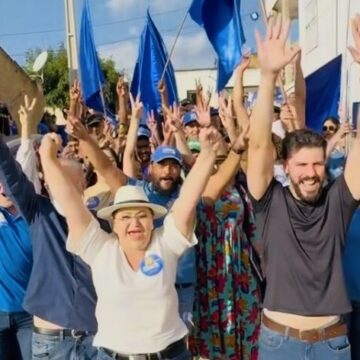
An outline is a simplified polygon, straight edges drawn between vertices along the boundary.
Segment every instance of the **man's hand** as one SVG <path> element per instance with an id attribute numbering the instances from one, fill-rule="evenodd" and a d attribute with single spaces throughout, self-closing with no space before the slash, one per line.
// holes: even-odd
<path id="1" fill-rule="evenodd" d="M 50 158 L 55 159 L 57 156 L 57 154 L 61 147 L 61 140 L 60 136 L 54 133 L 49 133 L 45 135 L 44 135 L 42 139 L 41 145 L 39 149 L 39 153 L 41 157 L 41 159 Z"/>
<path id="2" fill-rule="evenodd" d="M 90 136 L 86 128 L 79 119 L 79 118 L 73 116 L 69 116 L 67 120 L 66 128 L 66 132 L 70 135 L 80 140 L 87 140 Z"/>
<path id="3" fill-rule="evenodd" d="M 70 89 L 70 99 L 72 102 L 76 102 L 76 103 L 80 101 L 81 93 L 81 91 L 80 82 L 77 80 L 76 79 Z"/>
<path id="4" fill-rule="evenodd" d="M 281 108 L 280 115 L 280 119 L 284 127 L 287 132 L 291 132 L 295 130 L 296 115 L 296 111 L 294 107 L 295 106 L 290 105 L 286 103 L 287 104 L 282 105 Z"/>
<path id="5" fill-rule="evenodd" d="M 220 145 L 220 139 L 221 137 L 219 133 L 215 128 L 211 127 L 207 128 L 202 128 L 200 131 L 199 135 L 199 139 L 202 151 L 205 150 L 211 152 L 216 153 Z"/>
<path id="6" fill-rule="evenodd" d="M 357 63 L 360 63 L 360 15 L 356 13 L 356 15 L 351 21 L 352 33 L 354 41 L 355 47 L 349 46 L 348 48 L 354 59 Z"/>
<path id="7" fill-rule="evenodd" d="M 159 92 L 161 95 L 165 95 L 167 90 L 166 85 L 164 80 L 160 80 L 158 84 L 158 88 L 157 86 Z"/>
<path id="8" fill-rule="evenodd" d="M 300 48 L 296 47 L 292 49 L 286 48 L 286 42 L 288 37 L 290 26 L 289 18 L 282 22 L 282 16 L 279 15 L 275 18 L 270 18 L 265 39 L 262 39 L 260 33 L 256 30 L 255 34 L 256 38 L 258 53 L 258 57 L 260 64 L 261 72 L 264 74 L 272 74 L 277 75 L 286 65 L 290 63 L 299 52 Z"/>
<path id="9" fill-rule="evenodd" d="M 25 95 L 24 98 L 24 105 L 20 105 L 20 108 L 18 112 L 19 116 L 19 120 L 22 127 L 28 126 L 29 125 L 29 121 L 30 115 L 36 105 L 37 99 L 35 96 L 32 100 L 30 105 L 29 103 L 29 100 L 27 95 Z"/>
<path id="10" fill-rule="evenodd" d="M 197 116 L 197 120 L 201 127 L 209 127 L 211 124 L 210 107 L 208 103 L 201 103 L 203 104 L 199 104 L 194 108 Z"/>
<path id="11" fill-rule="evenodd" d="M 129 87 L 127 82 L 125 82 L 124 77 L 125 76 L 119 76 L 119 78 L 116 86 L 116 90 L 118 97 L 125 98 L 129 93 Z"/>
<path id="12" fill-rule="evenodd" d="M 132 118 L 135 119 L 140 120 L 143 114 L 143 104 L 140 100 L 140 95 L 139 93 L 136 98 L 135 100 L 131 93 L 130 92 L 130 98 L 132 113 Z"/>
<path id="13" fill-rule="evenodd" d="M 231 129 L 235 127 L 233 109 L 232 99 L 231 97 L 225 98 L 225 94 L 221 93 L 218 97 L 219 111 L 219 115 L 223 125 L 226 130 Z"/>

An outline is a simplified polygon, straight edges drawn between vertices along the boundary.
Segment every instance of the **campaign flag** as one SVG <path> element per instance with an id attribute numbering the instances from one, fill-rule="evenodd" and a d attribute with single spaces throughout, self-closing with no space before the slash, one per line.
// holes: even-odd
<path id="1" fill-rule="evenodd" d="M 104 106 L 102 96 L 102 89 L 105 79 L 101 68 L 94 41 L 92 25 L 88 0 L 84 0 L 84 2 L 81 19 L 79 49 L 79 56 L 80 74 L 82 91 L 86 105 L 91 108 L 104 113 Z"/>
<path id="2" fill-rule="evenodd" d="M 135 98 L 136 94 L 140 94 L 140 98 L 144 105 L 147 111 L 153 110 L 158 113 L 161 109 L 161 98 L 158 89 L 158 84 L 160 80 L 168 58 L 168 54 L 164 42 L 151 17 L 148 10 L 147 15 L 146 23 L 140 38 L 140 42 L 137 62 L 135 68 L 131 88 L 131 92 Z M 166 69 L 164 80 L 167 90 L 169 104 L 177 103 L 178 99 L 175 75 L 173 67 L 170 61 Z"/>

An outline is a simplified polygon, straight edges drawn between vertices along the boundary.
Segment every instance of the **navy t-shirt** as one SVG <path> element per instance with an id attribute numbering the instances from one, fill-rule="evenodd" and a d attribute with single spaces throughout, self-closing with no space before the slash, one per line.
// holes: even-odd
<path id="1" fill-rule="evenodd" d="M 15 216 L 11 214 L 5 209 L 0 207 L 0 311 L 5 312 L 19 312 L 23 311 L 22 305 L 24 298 L 30 275 L 32 266 L 32 252 L 31 243 L 28 225 L 21 216 Z"/>
<path id="2" fill-rule="evenodd" d="M 33 250 L 33 267 L 23 305 L 25 310 L 31 314 L 65 328 L 87 331 L 96 332 L 97 326 L 95 315 L 96 295 L 92 280 L 90 269 L 80 258 L 66 251 L 66 243 L 68 231 L 66 220 L 57 211 L 49 199 L 35 193 L 33 185 L 22 171 L 20 166 L 13 158 L 4 142 L 0 138 L 0 181 L 4 186 L 6 195 L 10 197 L 22 214 L 29 225 Z"/>

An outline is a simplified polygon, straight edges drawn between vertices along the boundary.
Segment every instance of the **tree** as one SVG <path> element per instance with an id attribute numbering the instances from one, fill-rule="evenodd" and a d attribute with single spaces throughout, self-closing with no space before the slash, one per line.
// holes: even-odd
<path id="1" fill-rule="evenodd" d="M 68 108 L 69 104 L 69 90 L 67 60 L 67 53 L 63 43 L 56 49 L 51 48 L 47 49 L 49 56 L 46 64 L 43 69 L 43 86 L 46 103 L 47 106 L 62 108 Z M 105 78 L 105 82 L 103 91 L 107 107 L 115 114 L 117 97 L 116 92 L 116 85 L 118 77 L 114 61 L 110 59 L 100 59 L 101 65 Z M 36 58 L 41 53 L 42 49 L 30 49 L 26 54 L 26 61 L 24 69 L 27 73 L 32 74 L 32 66 Z"/>

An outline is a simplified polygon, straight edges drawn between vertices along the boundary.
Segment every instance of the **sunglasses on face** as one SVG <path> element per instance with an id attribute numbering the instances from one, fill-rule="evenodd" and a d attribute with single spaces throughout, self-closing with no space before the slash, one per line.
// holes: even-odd
<path id="1" fill-rule="evenodd" d="M 323 131 L 328 131 L 332 132 L 336 131 L 336 127 L 331 125 L 327 126 L 325 126 L 327 125 L 323 126 Z"/>

